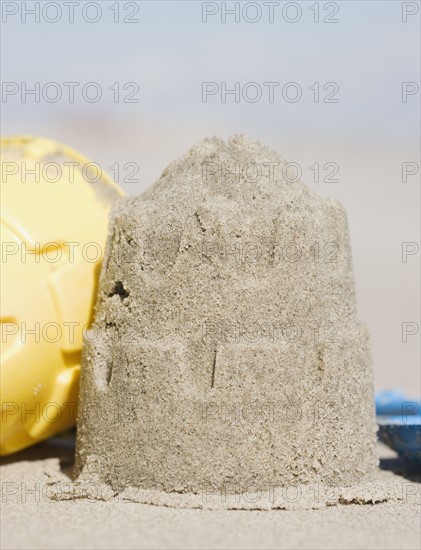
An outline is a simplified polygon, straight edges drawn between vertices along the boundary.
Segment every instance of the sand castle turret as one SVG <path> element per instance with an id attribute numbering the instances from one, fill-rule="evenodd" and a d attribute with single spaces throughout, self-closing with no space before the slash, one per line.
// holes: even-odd
<path id="1" fill-rule="evenodd" d="M 345 211 L 335 200 L 321 198 L 296 179 L 296 172 L 278 154 L 254 141 L 237 135 L 226 143 L 216 138 L 203 140 L 165 170 L 160 179 L 142 196 L 122 199 L 114 211 L 100 283 L 94 326 L 86 338 L 81 384 L 76 467 L 80 472 L 87 463 L 97 477 L 115 487 L 129 485 L 172 492 L 200 492 L 205 487 L 228 485 L 244 487 L 322 482 L 352 484 L 370 475 L 375 464 L 375 429 L 369 344 L 366 328 L 357 319 L 351 253 Z"/>

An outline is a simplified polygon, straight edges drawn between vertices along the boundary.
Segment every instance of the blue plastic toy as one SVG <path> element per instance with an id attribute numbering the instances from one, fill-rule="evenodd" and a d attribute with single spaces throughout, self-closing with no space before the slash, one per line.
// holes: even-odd
<path id="1" fill-rule="evenodd" d="M 376 408 L 377 420 L 379 427 L 378 436 L 381 441 L 397 452 L 400 457 L 417 464 L 421 464 L 421 425 L 420 400 L 412 400 L 408 398 L 401 392 L 397 390 L 389 390 L 379 393 L 376 397 Z"/>

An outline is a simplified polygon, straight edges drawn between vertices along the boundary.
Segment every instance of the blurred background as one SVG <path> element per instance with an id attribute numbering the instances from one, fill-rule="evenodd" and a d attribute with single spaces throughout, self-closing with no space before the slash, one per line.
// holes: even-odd
<path id="1" fill-rule="evenodd" d="M 38 135 L 64 142 L 100 164 L 130 194 L 139 194 L 158 178 L 166 165 L 204 137 L 215 135 L 224 138 L 243 132 L 278 150 L 286 160 L 299 164 L 303 180 L 319 194 L 337 198 L 347 210 L 351 234 L 360 318 L 368 324 L 371 331 L 376 388 L 401 387 L 412 397 L 420 393 L 419 334 L 404 334 L 417 331 L 420 321 L 419 270 L 419 196 L 420 104 L 419 100 L 420 32 L 419 2 L 382 1 L 306 2 L 204 2 L 194 1 L 112 2 L 2 2 L 2 135 Z M 273 97 L 269 97 L 268 81 L 273 83 Z M 236 88 L 239 96 L 222 94 Z M 403 246 L 412 253 L 403 258 Z"/>

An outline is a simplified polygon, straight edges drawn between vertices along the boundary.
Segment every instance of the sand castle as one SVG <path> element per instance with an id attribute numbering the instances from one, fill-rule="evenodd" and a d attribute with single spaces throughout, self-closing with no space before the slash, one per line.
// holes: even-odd
<path id="1" fill-rule="evenodd" d="M 297 180 L 293 169 L 272 150 L 242 136 L 235 136 L 226 143 L 213 137 L 199 143 L 165 170 L 160 179 L 142 196 L 122 199 L 114 209 L 100 283 L 94 326 L 86 337 L 80 396 L 76 468 L 116 488 L 130 486 L 173 492 L 198 493 L 208 487 L 266 488 L 318 482 L 351 485 L 369 477 L 375 466 L 375 426 L 369 341 L 366 329 L 357 319 L 351 254 L 345 211 L 335 200 L 321 198 Z"/>

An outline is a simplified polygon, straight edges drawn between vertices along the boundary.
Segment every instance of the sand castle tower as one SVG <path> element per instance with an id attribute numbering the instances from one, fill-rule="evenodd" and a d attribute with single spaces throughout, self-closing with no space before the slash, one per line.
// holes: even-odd
<path id="1" fill-rule="evenodd" d="M 330 482 L 350 485 L 370 475 L 375 464 L 375 429 L 369 344 L 366 328 L 357 320 L 350 246 L 344 209 L 334 200 L 321 198 L 295 178 L 295 173 L 278 154 L 254 141 L 237 135 L 226 143 L 215 138 L 202 141 L 164 171 L 160 179 L 142 196 L 120 200 L 114 211 L 101 278 L 94 327 L 86 338 L 81 384 L 77 450 L 77 471 L 88 464 L 96 476 L 115 487 L 129 485 L 172 492 L 200 492 L 204 486 L 284 486 L 294 483 Z"/>

